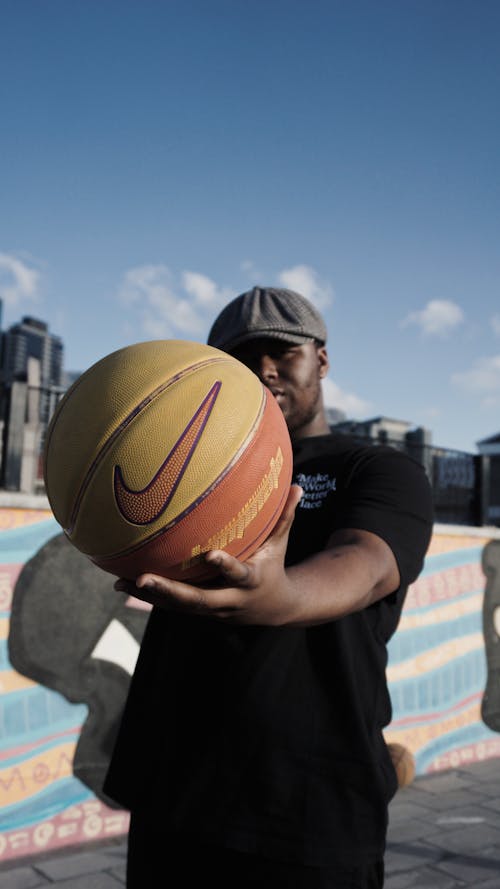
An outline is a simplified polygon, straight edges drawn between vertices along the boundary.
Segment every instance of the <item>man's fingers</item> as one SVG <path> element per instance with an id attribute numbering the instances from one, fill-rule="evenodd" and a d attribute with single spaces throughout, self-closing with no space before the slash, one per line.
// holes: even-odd
<path id="1" fill-rule="evenodd" d="M 233 616 L 245 601 L 246 592 L 241 585 L 237 587 L 201 588 L 151 575 L 145 575 L 137 579 L 137 591 L 136 596 L 164 609 L 205 616 L 210 616 L 222 618 Z M 228 567 L 228 571 L 238 572 L 237 566 L 244 567 L 234 559 L 227 557 L 237 564 Z"/>
<path id="2" fill-rule="evenodd" d="M 206 554 L 206 563 L 212 567 L 216 568 L 225 581 L 240 587 L 245 587 L 251 583 L 251 569 L 247 564 L 240 561 L 222 550 L 214 550 Z"/>
<path id="3" fill-rule="evenodd" d="M 136 596 L 157 606 L 179 610 L 185 610 L 199 613 L 207 611 L 208 606 L 204 590 L 184 583 L 154 575 L 147 574 L 139 576 L 136 580 Z"/>

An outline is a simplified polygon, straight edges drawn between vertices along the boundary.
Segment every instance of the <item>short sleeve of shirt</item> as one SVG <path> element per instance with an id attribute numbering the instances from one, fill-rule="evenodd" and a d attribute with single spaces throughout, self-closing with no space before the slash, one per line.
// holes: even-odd
<path id="1" fill-rule="evenodd" d="M 415 580 L 421 570 L 432 532 L 433 512 L 431 488 L 423 466 L 400 450 L 382 445 L 367 445 L 347 436 L 333 434 L 294 442 L 294 480 L 304 488 L 304 495 L 296 514 L 290 537 L 286 564 L 293 564 L 324 548 L 331 533 L 337 530 L 350 528 L 369 531 L 381 537 L 390 547 L 396 559 L 400 573 L 402 590 Z"/>
<path id="2" fill-rule="evenodd" d="M 423 467 L 405 454 L 386 447 L 373 447 L 362 449 L 352 455 L 345 467 L 342 518 L 342 526 L 369 531 L 381 537 L 390 547 L 396 559 L 400 573 L 402 587 L 406 587 L 415 580 L 420 572 L 431 535 L 433 516 L 431 489 Z"/>

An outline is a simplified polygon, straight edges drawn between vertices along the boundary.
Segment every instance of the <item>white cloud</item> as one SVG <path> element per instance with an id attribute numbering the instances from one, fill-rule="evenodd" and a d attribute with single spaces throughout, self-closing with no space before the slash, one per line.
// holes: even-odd
<path id="1" fill-rule="evenodd" d="M 241 269 L 248 277 L 250 279 L 254 282 L 261 280 L 262 276 L 253 260 L 248 259 L 241 262 L 240 267 Z"/>
<path id="2" fill-rule="evenodd" d="M 214 281 L 201 273 L 185 271 L 182 276 L 182 285 L 185 290 L 195 301 L 199 305 L 208 307 L 213 310 L 223 306 L 229 300 L 233 294 L 230 290 L 218 287 Z"/>
<path id="3" fill-rule="evenodd" d="M 142 331 L 146 336 L 156 338 L 168 338 L 180 335 L 197 337 L 204 329 L 203 319 L 190 298 L 178 295 L 174 288 L 170 270 L 164 265 L 154 265 L 150 264 L 129 269 L 125 274 L 118 295 L 119 300 L 125 305 L 138 311 Z"/>
<path id="4" fill-rule="evenodd" d="M 421 411 L 421 415 L 427 419 L 425 420 L 434 420 L 442 415 L 442 409 L 438 407 L 434 406 L 430 406 Z"/>
<path id="5" fill-rule="evenodd" d="M 13 307 L 17 306 L 25 300 L 37 301 L 38 297 L 39 272 L 12 255 L 0 253 L 0 298 L 5 302 L 6 306 Z"/>
<path id="6" fill-rule="evenodd" d="M 464 321 L 464 313 L 459 305 L 449 300 L 430 300 L 422 310 L 418 311 L 412 312 L 401 322 L 401 326 L 407 326 L 413 324 L 419 326 L 424 334 L 429 335 L 433 335 L 444 336 Z"/>
<path id="7" fill-rule="evenodd" d="M 170 268 L 163 264 L 145 264 L 128 269 L 125 273 L 118 291 L 118 299 L 128 310 L 129 316 L 123 321 L 136 332 L 148 338 L 185 338 L 198 340 L 204 338 L 217 314 L 236 294 L 234 290 L 220 286 L 212 279 L 199 271 L 185 270 L 175 277 Z M 321 280 L 314 269 L 305 265 L 298 265 L 282 271 L 278 276 L 280 285 L 299 291 L 319 307 L 327 305 L 332 299 L 332 288 Z M 248 271 L 255 267 L 248 259 L 242 266 Z M 357 403 L 352 402 L 354 410 Z"/>
<path id="8" fill-rule="evenodd" d="M 125 273 L 123 281 L 119 291 L 119 300 L 126 304 L 130 304 L 138 302 L 145 297 L 147 301 L 161 299 L 162 293 L 164 296 L 169 292 L 171 275 L 168 268 L 162 265 L 145 265 L 130 269 Z"/>
<path id="9" fill-rule="evenodd" d="M 148 264 L 129 269 L 124 275 L 117 297 L 132 313 L 137 315 L 141 333 L 150 338 L 202 338 L 219 310 L 232 297 L 232 292 L 226 289 L 220 288 L 208 277 L 198 272 L 186 271 L 182 273 L 180 284 L 177 285 L 169 268 L 162 264 Z"/>
<path id="10" fill-rule="evenodd" d="M 329 376 L 322 381 L 325 406 L 336 408 L 345 412 L 347 418 L 363 418 L 369 412 L 371 407 L 370 403 L 361 398 L 353 393 L 343 391 Z"/>
<path id="11" fill-rule="evenodd" d="M 486 399 L 490 400 L 500 394 L 500 354 L 493 356 L 478 358 L 473 367 L 466 371 L 456 373 L 452 375 L 452 382 L 464 391 L 475 394 L 484 395 Z"/>
<path id="12" fill-rule="evenodd" d="M 498 409 L 500 402 L 500 393 L 497 397 L 493 395 L 484 397 L 481 402 L 481 407 L 487 410 L 494 408 L 494 409 Z"/>
<path id="13" fill-rule="evenodd" d="M 500 336 L 500 314 L 495 314 L 491 319 L 491 326 L 493 331 L 495 335 Z"/>
<path id="14" fill-rule="evenodd" d="M 321 309 L 326 307 L 332 302 L 333 294 L 333 289 L 328 283 L 321 280 L 318 274 L 311 266 L 300 264 L 290 268 L 282 270 L 278 276 L 279 283 L 284 287 L 295 291 L 301 294 L 311 301 L 317 308 Z"/>

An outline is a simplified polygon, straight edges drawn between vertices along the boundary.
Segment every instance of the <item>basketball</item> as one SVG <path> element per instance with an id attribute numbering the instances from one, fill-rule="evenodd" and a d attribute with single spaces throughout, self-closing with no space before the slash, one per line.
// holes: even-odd
<path id="1" fill-rule="evenodd" d="M 125 347 L 101 359 L 78 378 L 59 403 L 47 431 L 44 459 L 45 488 L 53 514 L 72 544 L 106 572 L 133 580 L 145 571 L 187 581 L 202 581 L 214 573 L 204 563 L 204 552 L 221 548 L 244 562 L 266 539 L 280 516 L 289 491 L 292 472 L 292 452 L 287 426 L 276 400 L 253 372 L 229 355 L 210 346 L 179 340 L 156 340 Z"/>
<path id="2" fill-rule="evenodd" d="M 414 757 L 410 750 L 400 743 L 388 743 L 388 748 L 391 759 L 396 772 L 399 788 L 407 786 L 413 782 L 415 775 L 416 766 Z"/>

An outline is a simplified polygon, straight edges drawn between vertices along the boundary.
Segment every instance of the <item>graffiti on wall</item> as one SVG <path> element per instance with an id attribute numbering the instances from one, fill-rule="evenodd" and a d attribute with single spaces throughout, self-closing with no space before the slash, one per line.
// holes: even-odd
<path id="1" fill-rule="evenodd" d="M 500 732 L 500 540 L 495 540 L 488 543 L 484 549 L 482 559 L 483 568 L 486 578 L 486 584 L 483 608 L 483 629 L 487 666 L 487 678 L 481 711 L 483 722 L 496 732 Z"/>
<path id="2" fill-rule="evenodd" d="M 11 516 L 9 528 L 3 516 L 1 583 L 2 659 L 0 665 L 0 860 L 124 832 L 127 827 L 127 816 L 105 797 L 101 789 L 148 614 L 137 600 L 127 600 L 113 589 L 113 580 L 72 547 L 51 517 L 41 514 L 37 523 L 29 513 L 23 526 L 21 515 Z"/>
<path id="3" fill-rule="evenodd" d="M 415 755 L 417 773 L 433 772 L 500 755 L 500 736 L 494 731 L 492 722 L 485 723 L 481 711 L 488 670 L 483 633 L 483 607 L 485 580 L 482 568 L 482 554 L 492 545 L 487 538 L 468 536 L 466 528 L 461 535 L 434 534 L 423 571 L 417 582 L 410 587 L 399 627 L 389 646 L 388 678 L 393 706 L 393 719 L 386 733 L 387 740 L 404 743 Z M 495 699 L 499 705 L 500 685 Z"/>
<path id="4" fill-rule="evenodd" d="M 113 578 L 101 571 L 69 545 L 49 512 L 0 509 L 0 861 L 126 833 L 129 817 L 102 794 L 102 784 L 148 615 L 144 605 L 113 591 Z M 419 774 L 500 755 L 500 542 L 467 535 L 466 528 L 460 536 L 435 532 L 421 577 L 409 590 L 400 626 L 390 643 L 388 677 L 393 705 L 393 718 L 385 738 L 402 743 L 414 753 Z"/>

